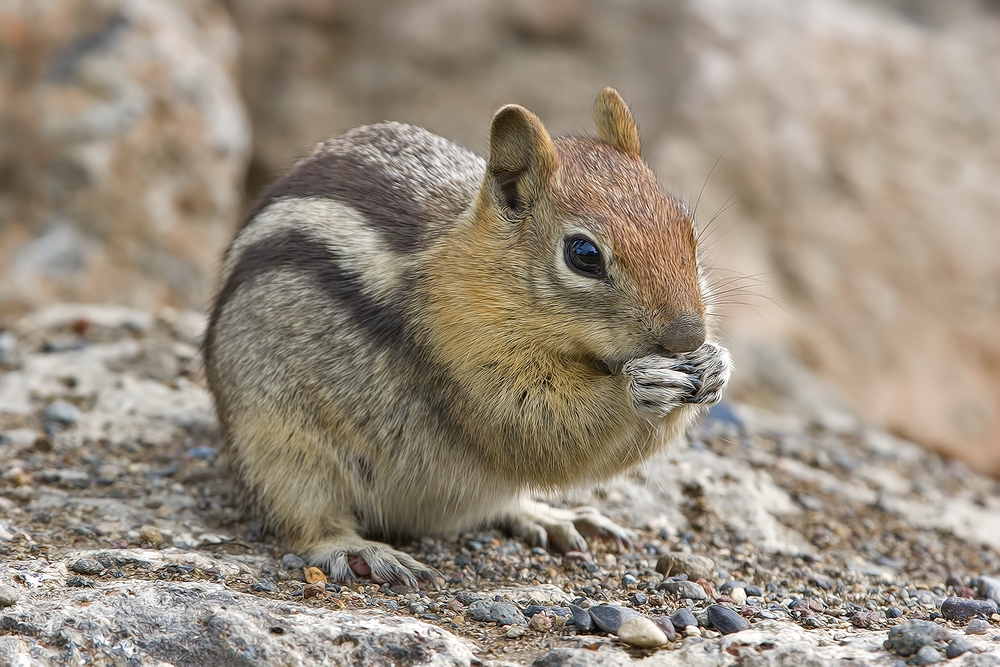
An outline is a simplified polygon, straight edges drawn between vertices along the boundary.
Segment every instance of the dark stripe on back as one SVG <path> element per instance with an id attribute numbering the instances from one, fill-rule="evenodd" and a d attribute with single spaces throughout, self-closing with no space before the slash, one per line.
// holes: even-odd
<path id="1" fill-rule="evenodd" d="M 380 234 L 389 247 L 398 252 L 411 252 L 424 246 L 424 233 L 428 213 L 421 204 L 407 194 L 407 184 L 398 182 L 377 165 L 366 161 L 359 156 L 342 153 L 325 153 L 301 162 L 292 171 L 269 188 L 246 217 L 240 229 L 244 228 L 265 208 L 276 201 L 287 198 L 321 197 L 334 200 L 357 209 Z"/>
<path id="2" fill-rule="evenodd" d="M 412 347 L 414 343 L 405 330 L 405 316 L 399 307 L 375 302 L 362 291 L 362 283 L 358 275 L 343 268 L 339 257 L 317 236 L 294 230 L 261 239 L 245 248 L 216 298 L 202 352 L 207 362 L 211 354 L 214 335 L 221 312 L 242 285 L 267 272 L 286 269 L 292 269 L 301 274 L 311 277 L 323 292 L 350 313 L 356 324 L 378 344 L 395 347 Z"/>

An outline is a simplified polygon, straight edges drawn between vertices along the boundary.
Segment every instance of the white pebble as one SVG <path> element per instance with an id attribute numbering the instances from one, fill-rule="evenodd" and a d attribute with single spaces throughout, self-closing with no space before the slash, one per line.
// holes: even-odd
<path id="1" fill-rule="evenodd" d="M 747 599 L 747 595 L 745 589 L 741 588 L 734 588 L 730 593 L 730 597 L 736 605 L 745 605 Z"/>
<path id="2" fill-rule="evenodd" d="M 689 637 L 694 636 L 701 636 L 701 631 L 699 627 L 693 625 L 689 625 L 684 628 L 684 634 Z"/>
<path id="3" fill-rule="evenodd" d="M 627 644 L 643 648 L 652 648 L 666 644 L 668 639 L 664 632 L 657 627 L 650 619 L 640 616 L 625 619 L 618 631 L 618 639 Z"/>

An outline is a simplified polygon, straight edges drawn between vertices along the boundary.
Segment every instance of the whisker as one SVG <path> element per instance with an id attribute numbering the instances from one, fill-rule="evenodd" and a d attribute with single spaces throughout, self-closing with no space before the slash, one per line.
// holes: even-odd
<path id="1" fill-rule="evenodd" d="M 713 165 L 700 190 L 692 214 L 692 218 L 696 220 L 697 212 L 701 198 L 712 175 L 731 144 L 727 144 L 727 145 L 722 152 Z"/>

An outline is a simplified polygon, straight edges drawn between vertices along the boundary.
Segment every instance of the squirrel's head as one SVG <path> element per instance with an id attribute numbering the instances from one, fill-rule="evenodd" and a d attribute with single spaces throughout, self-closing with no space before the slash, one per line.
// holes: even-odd
<path id="1" fill-rule="evenodd" d="M 525 285 L 534 301 L 524 316 L 546 324 L 546 334 L 561 350 L 590 357 L 600 366 L 614 370 L 627 360 L 644 355 L 689 352 L 703 345 L 706 337 L 706 310 L 700 286 L 696 237 L 691 216 L 681 202 L 664 191 L 641 156 L 638 131 L 626 103 L 616 91 L 606 87 L 597 98 L 594 113 L 599 139 L 568 137 L 552 140 L 539 119 L 525 108 L 511 104 L 497 111 L 491 125 L 486 177 L 480 193 L 477 218 L 499 233 L 510 256 L 503 260 L 512 279 Z"/>

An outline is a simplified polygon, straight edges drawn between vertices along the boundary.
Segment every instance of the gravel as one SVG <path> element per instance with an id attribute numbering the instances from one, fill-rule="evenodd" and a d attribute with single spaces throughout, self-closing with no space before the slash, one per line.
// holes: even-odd
<path id="1" fill-rule="evenodd" d="M 144 330 L 95 328 L 78 349 L 62 352 L 57 369 L 43 349 L 48 332 L 18 332 L 18 368 L 53 375 L 22 376 L 24 388 L 45 387 L 47 394 L 14 400 L 0 390 L 0 403 L 32 406 L 30 412 L 0 412 L 0 586 L 19 590 L 16 622 L 38 634 L 19 637 L 31 646 L 59 644 L 42 620 L 27 617 L 43 592 L 77 614 L 76 596 L 102 597 L 109 587 L 126 585 L 139 593 L 154 585 L 217 586 L 220 592 L 336 618 L 341 613 L 374 614 L 429 626 L 469 643 L 482 663 L 523 664 L 557 651 L 584 651 L 613 665 L 650 651 L 608 637 L 630 618 L 647 617 L 671 643 L 656 651 L 716 665 L 732 660 L 717 632 L 748 623 L 754 641 L 775 644 L 745 649 L 774 660 L 786 648 L 821 663 L 852 655 L 862 663 L 914 657 L 923 646 L 944 653 L 951 633 L 964 635 L 976 653 L 1000 651 L 1000 620 L 982 598 L 1000 597 L 1000 531 L 989 529 L 1000 505 L 1000 486 L 868 426 L 836 433 L 802 415 L 772 415 L 738 405 L 739 430 L 691 429 L 691 447 L 681 446 L 623 480 L 602 485 L 599 494 L 575 496 L 562 504 L 594 504 L 640 531 L 633 548 L 625 550 L 612 541 L 588 540 L 589 553 L 556 554 L 522 544 L 497 529 L 469 532 L 450 539 L 427 538 L 399 544 L 399 548 L 443 573 L 441 590 L 401 591 L 363 579 L 317 586 L 305 595 L 304 561 L 263 535 L 230 504 L 218 449 L 220 440 L 199 367 L 184 361 L 169 383 L 143 364 L 176 343 L 159 325 Z M 78 408 L 75 424 L 46 419 L 45 411 L 58 401 Z M 42 563 L 58 564 L 40 581 L 20 571 Z M 822 500 L 822 509 L 802 509 L 806 497 Z M 137 662 L 157 661 L 140 652 Z"/>

